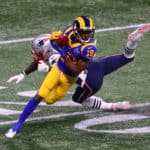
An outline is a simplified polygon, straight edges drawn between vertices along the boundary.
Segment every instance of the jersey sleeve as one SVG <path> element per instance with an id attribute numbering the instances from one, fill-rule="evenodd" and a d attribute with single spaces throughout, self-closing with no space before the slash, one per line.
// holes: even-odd
<path id="1" fill-rule="evenodd" d="M 94 43 L 89 43 L 87 44 L 83 46 L 82 45 L 81 52 L 81 59 L 92 60 L 96 55 L 97 49 Z"/>

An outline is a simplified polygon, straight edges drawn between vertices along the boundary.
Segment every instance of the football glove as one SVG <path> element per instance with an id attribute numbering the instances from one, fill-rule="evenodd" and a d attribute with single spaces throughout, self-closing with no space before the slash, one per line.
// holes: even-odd
<path id="1" fill-rule="evenodd" d="M 14 76 L 10 77 L 7 82 L 9 82 L 9 83 L 13 81 L 17 82 L 15 83 L 17 84 L 21 82 L 25 77 L 25 72 L 23 72 L 19 74 Z"/>
<path id="2" fill-rule="evenodd" d="M 49 67 L 44 61 L 40 60 L 38 64 L 37 71 L 40 72 L 48 72 L 49 71 Z"/>
<path id="3" fill-rule="evenodd" d="M 53 55 L 49 57 L 48 62 L 49 62 L 49 66 L 52 67 L 58 60 L 60 56 L 60 54 L 53 54 Z"/>
<path id="4" fill-rule="evenodd" d="M 52 32 L 50 36 L 50 40 L 55 40 L 59 39 L 59 38 L 62 34 L 62 32 L 60 31 L 54 31 L 56 32 Z"/>
<path id="5" fill-rule="evenodd" d="M 63 34 L 61 35 L 60 36 L 56 41 L 57 45 L 62 48 L 69 45 L 69 40 L 67 36 Z"/>
<path id="6" fill-rule="evenodd" d="M 83 87 L 84 87 L 84 86 L 87 76 L 88 71 L 86 69 L 82 71 L 78 76 L 78 79 L 79 77 L 81 81 L 81 85 L 79 86 Z"/>

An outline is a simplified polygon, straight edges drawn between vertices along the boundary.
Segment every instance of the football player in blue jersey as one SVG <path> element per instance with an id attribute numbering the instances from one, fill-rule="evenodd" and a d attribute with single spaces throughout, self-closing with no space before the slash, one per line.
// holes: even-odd
<path id="1" fill-rule="evenodd" d="M 97 50 L 95 40 L 94 42 L 94 37 L 95 29 L 94 22 L 90 17 L 84 16 L 80 16 L 76 18 L 75 19 L 71 25 L 67 26 L 63 32 L 57 35 L 54 31 L 51 35 L 50 39 L 52 47 L 57 50 L 60 54 L 61 55 L 58 60 L 57 64 L 54 65 L 51 70 L 47 75 L 41 85 L 37 93 L 34 97 L 30 99 L 28 103 L 24 109 L 18 121 L 5 135 L 9 138 L 13 138 L 20 130 L 23 124 L 30 114 L 35 110 L 39 103 L 43 100 L 48 104 L 52 104 L 63 97 L 71 86 L 72 86 L 75 81 L 76 78 L 81 71 L 86 68 L 86 64 L 87 65 L 89 61 L 93 59 L 95 55 Z M 55 76 L 55 81 L 54 79 Z"/>
<path id="2" fill-rule="evenodd" d="M 122 54 L 117 54 L 105 57 L 95 59 L 95 60 L 90 61 L 88 65 L 86 70 L 82 71 L 82 72 L 78 77 L 77 82 L 80 86 L 77 87 L 75 92 L 73 96 L 73 101 L 81 104 L 88 107 L 96 109 L 111 110 L 120 110 L 129 109 L 131 106 L 130 102 L 128 101 L 119 102 L 115 103 L 109 103 L 105 102 L 102 98 L 94 96 L 93 96 L 97 91 L 101 89 L 103 82 L 103 78 L 107 75 L 111 73 L 121 67 L 133 61 L 135 54 L 135 50 L 137 45 L 144 33 L 149 32 L 150 30 L 150 24 L 145 24 L 138 27 L 134 32 L 130 33 L 128 37 L 128 41 L 124 48 L 124 53 Z"/>

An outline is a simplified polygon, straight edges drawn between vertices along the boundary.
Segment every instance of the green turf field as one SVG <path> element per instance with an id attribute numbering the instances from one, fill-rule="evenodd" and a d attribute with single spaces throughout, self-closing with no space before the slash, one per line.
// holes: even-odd
<path id="1" fill-rule="evenodd" d="M 115 72 L 110 75 L 106 76 L 102 89 L 96 95 L 101 96 L 105 101 L 112 102 L 126 100 L 130 100 L 134 105 L 141 104 L 140 106 L 130 111 L 118 112 L 92 112 L 88 109 L 71 103 L 71 96 L 76 86 L 74 85 L 63 99 L 52 106 L 44 105 L 39 106 L 36 112 L 31 116 L 29 121 L 25 123 L 20 133 L 13 139 L 7 139 L 4 134 L 18 118 L 20 113 L 28 100 L 38 88 L 46 73 L 34 73 L 26 77 L 24 81 L 17 85 L 14 83 L 6 83 L 9 77 L 21 72 L 24 68 L 28 66 L 32 60 L 31 53 L 31 41 L 19 43 L 5 44 L 0 44 L 0 79 L 0 149 L 3 150 L 87 150 L 150 150 L 150 123 L 149 119 L 150 113 L 150 90 L 149 86 L 150 80 L 150 60 L 150 46 L 149 42 L 150 36 L 148 32 L 139 44 L 137 49 L 136 56 L 134 61 Z M 95 21 L 95 25 L 97 29 L 107 28 L 119 26 L 120 27 L 150 22 L 150 1 L 148 0 L 87 0 L 77 0 L 75 1 L 67 0 L 6 0 L 0 0 L 0 41 L 12 40 L 16 39 L 32 37 L 40 34 L 62 29 L 78 15 L 90 15 Z M 97 56 L 101 56 L 120 53 L 129 33 L 136 28 L 130 28 L 130 29 L 96 33 L 97 45 L 99 50 Z M 81 130 L 77 129 L 85 122 L 80 122 L 89 119 L 92 126 L 88 125 Z M 4 114 L 4 109 L 11 113 L 7 110 L 20 111 L 16 114 Z M 26 91 L 31 95 L 21 96 Z M 122 133 L 117 134 L 111 130 Z M 145 130 L 145 133 L 138 133 Z M 134 130 L 135 134 L 131 134 Z M 108 120 L 104 122 L 104 119 Z M 146 102 L 147 104 L 143 106 Z M 63 104 L 68 104 L 67 106 Z"/>

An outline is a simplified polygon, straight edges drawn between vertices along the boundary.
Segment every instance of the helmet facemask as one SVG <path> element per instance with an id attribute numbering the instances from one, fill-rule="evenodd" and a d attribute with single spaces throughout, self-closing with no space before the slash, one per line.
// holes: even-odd
<path id="1" fill-rule="evenodd" d="M 94 39 L 94 35 L 95 31 L 93 30 L 80 30 L 76 32 L 76 38 L 82 43 L 87 43 Z"/>

